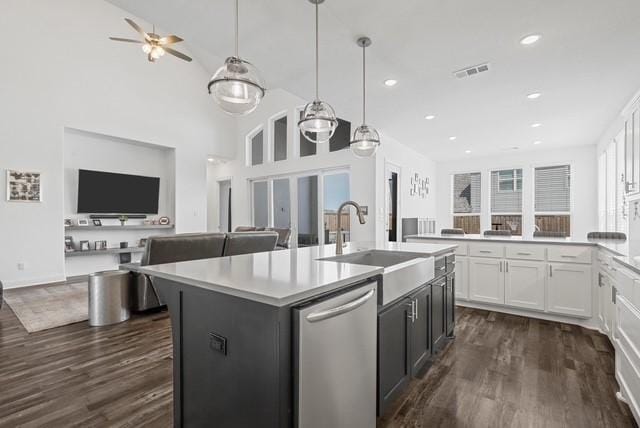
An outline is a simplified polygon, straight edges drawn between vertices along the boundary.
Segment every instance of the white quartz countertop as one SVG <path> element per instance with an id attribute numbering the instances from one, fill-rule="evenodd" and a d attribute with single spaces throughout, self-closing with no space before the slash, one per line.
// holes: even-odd
<path id="1" fill-rule="evenodd" d="M 335 245 L 319 246 L 183 262 L 149 266 L 129 265 L 121 266 L 149 275 L 199 287 L 276 306 L 286 306 L 375 276 L 384 272 L 383 267 L 370 266 L 319 260 L 318 259 L 335 256 Z M 398 243 L 348 243 L 343 250 L 344 254 L 370 250 L 381 250 L 416 253 L 416 258 L 436 256 L 455 250 L 456 244 Z"/>
<path id="2" fill-rule="evenodd" d="M 587 245 L 594 246 L 609 251 L 613 256 L 613 260 L 635 271 L 640 275 L 640 257 L 631 257 L 629 249 L 629 241 L 615 240 L 594 240 L 570 238 L 542 238 L 530 236 L 486 236 L 479 234 L 451 235 L 433 234 L 408 235 L 406 239 L 425 240 L 473 241 L 487 241 L 507 243 L 543 244 L 560 245 Z"/>

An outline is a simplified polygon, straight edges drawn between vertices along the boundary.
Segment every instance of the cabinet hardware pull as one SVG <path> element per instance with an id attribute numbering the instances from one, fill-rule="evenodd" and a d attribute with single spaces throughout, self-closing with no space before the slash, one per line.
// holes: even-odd
<path id="1" fill-rule="evenodd" d="M 502 272 L 502 261 L 499 261 L 499 271 Z"/>
<path id="2" fill-rule="evenodd" d="M 315 322 L 334 317 L 350 311 L 355 309 L 367 302 L 369 299 L 375 295 L 376 289 L 372 289 L 364 295 L 356 299 L 341 306 L 314 313 L 307 315 L 306 319 L 310 322 Z"/>
<path id="3" fill-rule="evenodd" d="M 509 271 L 509 266 L 508 261 L 505 261 L 506 272 L 508 273 Z"/>
<path id="4" fill-rule="evenodd" d="M 574 255 L 561 255 L 562 258 L 576 258 L 576 256 Z"/>
<path id="5" fill-rule="evenodd" d="M 481 250 L 478 252 L 483 253 L 487 254 L 485 253 L 490 253 L 493 251 L 487 250 Z"/>
<path id="6" fill-rule="evenodd" d="M 417 320 L 419 319 L 418 302 L 417 298 L 416 297 L 415 304 L 415 319 Z"/>
<path id="7" fill-rule="evenodd" d="M 517 255 L 532 255 L 532 253 L 528 252 L 518 252 Z"/>
<path id="8" fill-rule="evenodd" d="M 549 268 L 549 276 L 552 277 L 552 266 L 550 263 Z"/>

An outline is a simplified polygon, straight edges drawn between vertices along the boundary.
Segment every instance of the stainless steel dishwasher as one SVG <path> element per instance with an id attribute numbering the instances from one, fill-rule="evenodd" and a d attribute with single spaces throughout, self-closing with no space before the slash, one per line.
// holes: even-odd
<path id="1" fill-rule="evenodd" d="M 368 428 L 376 426 L 376 374 L 377 318 L 377 282 L 369 282 L 362 286 L 294 309 L 293 315 L 295 344 L 294 379 L 296 426 L 300 428 L 331 427 Z"/>

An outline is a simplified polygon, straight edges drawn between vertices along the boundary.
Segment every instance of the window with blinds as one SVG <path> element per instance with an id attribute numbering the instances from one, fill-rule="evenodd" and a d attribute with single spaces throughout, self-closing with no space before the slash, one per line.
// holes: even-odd
<path id="1" fill-rule="evenodd" d="M 506 170 L 491 171 L 491 221 L 492 229 L 497 230 L 508 230 L 514 235 L 522 235 L 522 169 L 506 169 Z"/>
<path id="2" fill-rule="evenodd" d="M 535 168 L 534 180 L 535 188 L 535 197 L 534 204 L 536 229 L 541 231 L 558 232 L 570 237 L 570 222 L 571 218 L 570 214 L 571 206 L 570 194 L 571 182 L 571 173 L 569 164 L 559 166 L 541 167 Z"/>
<path id="3" fill-rule="evenodd" d="M 481 189 L 481 174 L 479 173 L 472 173 L 454 174 L 452 187 L 453 189 L 453 221 L 454 227 L 462 229 L 468 234 L 480 234 Z"/>

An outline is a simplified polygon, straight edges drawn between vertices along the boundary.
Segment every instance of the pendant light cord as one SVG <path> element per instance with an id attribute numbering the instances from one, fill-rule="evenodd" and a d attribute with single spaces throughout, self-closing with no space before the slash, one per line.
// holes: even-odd
<path id="1" fill-rule="evenodd" d="M 363 43 L 362 50 L 363 48 L 363 121 L 362 119 L 363 125 L 366 124 L 366 59 L 365 52 L 366 48 Z"/>
<path id="2" fill-rule="evenodd" d="M 239 0 L 235 0 L 235 57 L 239 59 L 239 41 L 238 43 L 239 35 Z"/>
<path id="3" fill-rule="evenodd" d="M 315 35 L 316 59 L 315 57 L 316 63 L 316 100 L 319 100 L 319 20 L 318 3 L 316 0 L 315 7 L 315 17 L 316 23 L 315 21 L 316 27 Z"/>

